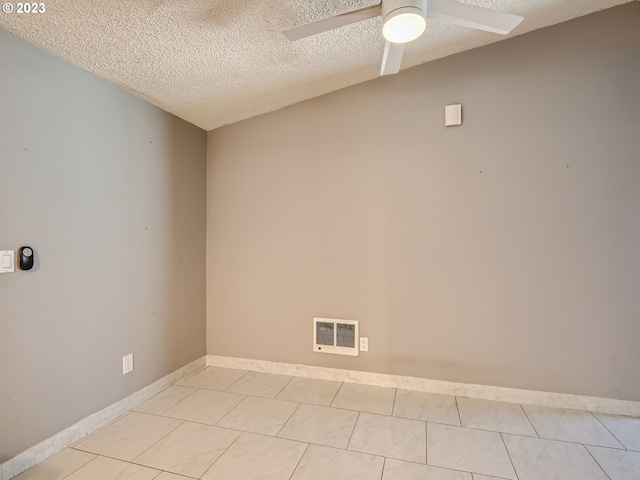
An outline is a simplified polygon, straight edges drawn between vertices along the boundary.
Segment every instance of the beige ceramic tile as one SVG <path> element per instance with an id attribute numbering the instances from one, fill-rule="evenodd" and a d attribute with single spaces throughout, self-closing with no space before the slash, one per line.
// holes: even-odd
<path id="1" fill-rule="evenodd" d="M 640 418 L 624 416 L 620 416 L 601 414 L 594 414 L 598 419 L 624 446 L 628 450 L 640 451 Z"/>
<path id="2" fill-rule="evenodd" d="M 325 380 L 300 377 L 295 377 L 280 393 L 276 398 L 280 399 L 316 405 L 330 406 L 334 399 L 342 383 L 337 381 Z"/>
<path id="3" fill-rule="evenodd" d="M 61 480 L 71 473 L 84 465 L 94 459 L 97 455 L 68 448 L 66 448 L 15 477 L 14 480 Z"/>
<path id="4" fill-rule="evenodd" d="M 538 437 L 530 422 L 519 404 L 500 402 L 462 397 L 458 397 L 457 400 L 462 426 L 472 428 Z"/>
<path id="5" fill-rule="evenodd" d="M 231 369 L 220 367 L 208 367 L 192 376 L 181 383 L 181 385 L 192 387 L 212 389 L 215 390 L 224 391 L 249 372 L 244 370 Z"/>
<path id="6" fill-rule="evenodd" d="M 310 445 L 290 480 L 329 480 L 333 479 L 364 480 L 380 480 L 383 466 L 383 458 L 365 454 L 316 445 Z"/>
<path id="7" fill-rule="evenodd" d="M 160 414 L 195 392 L 197 389 L 180 386 L 172 386 L 148 400 L 137 406 L 132 410 L 144 413 L 155 414 Z"/>
<path id="8" fill-rule="evenodd" d="M 365 413 L 361 413 L 356 424 L 354 431 L 348 446 L 350 450 L 421 463 L 426 463 L 426 424 L 422 421 Z"/>
<path id="9" fill-rule="evenodd" d="M 85 440 L 77 444 L 74 448 L 128 461 L 133 459 L 182 423 L 180 420 L 141 413 L 133 412 L 111 424 Z"/>
<path id="10" fill-rule="evenodd" d="M 227 391 L 242 394 L 271 398 L 275 398 L 286 386 L 293 378 L 292 376 L 258 372 L 250 372 L 227 389 Z"/>
<path id="11" fill-rule="evenodd" d="M 517 473 L 521 480 L 608 480 L 606 475 L 594 460 L 583 445 L 551 440 L 504 434 L 503 437 Z"/>
<path id="12" fill-rule="evenodd" d="M 385 459 L 384 470 L 382 480 L 472 480 L 471 474 L 464 472 L 408 462 L 388 458 Z"/>
<path id="13" fill-rule="evenodd" d="M 154 479 L 155 480 L 193 480 L 193 478 L 175 474 L 168 472 L 162 472 L 159 476 Z"/>
<path id="14" fill-rule="evenodd" d="M 334 400 L 331 405 L 333 407 L 385 415 L 392 415 L 393 407 L 396 389 L 392 388 L 348 383 L 343 383 Z"/>
<path id="15" fill-rule="evenodd" d="M 215 424 L 225 415 L 244 399 L 244 396 L 231 393 L 210 390 L 198 389 L 197 391 L 164 412 L 164 416 L 213 425 Z"/>
<path id="16" fill-rule="evenodd" d="M 499 433 L 438 424 L 427 423 L 427 463 L 431 465 L 514 480 L 517 478 L 501 437 Z"/>
<path id="17" fill-rule="evenodd" d="M 596 447 L 588 446 L 587 448 L 599 465 L 605 472 L 611 480 L 636 480 L 640 479 L 640 452 L 620 450 L 601 447 Z"/>
<path id="18" fill-rule="evenodd" d="M 497 477 L 488 476 L 479 474 L 472 474 L 473 480 L 504 480 L 506 479 L 501 479 Z"/>
<path id="19" fill-rule="evenodd" d="M 114 459 L 105 457 L 98 457 L 64 479 L 67 480 L 154 480 L 160 473 L 160 471 Z"/>
<path id="20" fill-rule="evenodd" d="M 185 422 L 172 432 L 135 459 L 136 463 L 178 474 L 195 477 L 200 477 L 214 462 L 239 436 L 240 432 L 208 425 Z"/>
<path id="21" fill-rule="evenodd" d="M 524 405 L 524 409 L 540 438 L 565 441 L 607 447 L 624 448 L 605 427 L 589 412 Z"/>
<path id="22" fill-rule="evenodd" d="M 460 426 L 459 417 L 455 397 L 451 396 L 403 390 L 398 389 L 396 396 L 393 415 L 399 417 L 421 420 L 438 423 Z"/>
<path id="23" fill-rule="evenodd" d="M 201 476 L 205 480 L 250 480 L 254 478 L 277 480 L 355 479 L 396 480 L 514 480 L 516 472 L 520 480 L 640 480 L 640 445 L 640 418 L 525 406 L 527 417 L 518 405 L 462 398 L 440 395 L 401 390 L 386 388 L 319 380 L 214 367 L 203 370 L 181 385 L 168 388 L 131 412 L 14 478 L 23 480 L 193 480 Z M 536 439 L 534 425 L 545 439 Z"/>
<path id="24" fill-rule="evenodd" d="M 357 412 L 326 407 L 302 404 L 285 425 L 278 435 L 279 437 L 341 448 L 346 448 L 358 416 Z"/>
<path id="25" fill-rule="evenodd" d="M 282 428 L 286 422 L 291 416 L 300 404 L 282 400 L 277 400 L 266 398 L 248 396 L 243 400 L 232 410 L 218 422 L 218 426 L 275 436 Z"/>
<path id="26" fill-rule="evenodd" d="M 288 480 L 296 467 L 309 444 L 282 439 L 248 433 L 243 433 L 201 478 L 205 480 Z"/>

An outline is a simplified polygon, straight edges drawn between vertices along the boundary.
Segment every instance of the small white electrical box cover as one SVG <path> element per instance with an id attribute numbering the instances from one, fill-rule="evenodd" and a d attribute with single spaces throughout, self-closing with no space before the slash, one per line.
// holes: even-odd
<path id="1" fill-rule="evenodd" d="M 445 106 L 445 126 L 458 126 L 462 124 L 461 104 L 454 104 Z"/>
<path id="2" fill-rule="evenodd" d="M 12 250 L 8 251 L 0 251 L 0 273 L 11 273 L 15 272 L 15 251 Z"/>

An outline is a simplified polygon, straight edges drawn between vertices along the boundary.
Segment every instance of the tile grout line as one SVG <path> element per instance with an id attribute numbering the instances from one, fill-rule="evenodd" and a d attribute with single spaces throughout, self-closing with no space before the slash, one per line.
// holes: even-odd
<path id="1" fill-rule="evenodd" d="M 363 412 L 358 411 L 358 416 L 356 417 L 356 421 L 355 421 L 350 435 L 346 445 L 344 449 L 345 451 L 349 451 L 349 446 L 352 440 L 352 438 L 359 420 L 360 418 L 360 414 Z"/>
<path id="2" fill-rule="evenodd" d="M 182 418 L 163 414 L 140 412 L 133 412 L 136 413 L 157 417 L 178 420 L 184 423 L 190 423 L 207 426 L 220 428 L 237 431 L 243 431 L 234 428 L 219 426 L 218 423 L 223 418 L 232 410 L 244 400 L 243 398 L 227 412 L 218 420 L 214 424 L 195 420 Z M 112 422 L 104 427 L 110 426 Z M 261 398 L 260 396 L 255 398 Z M 245 398 L 248 396 L 244 396 Z"/>
<path id="3" fill-rule="evenodd" d="M 249 370 L 245 370 L 245 373 L 232 383 L 226 387 L 223 391 L 225 392 L 232 393 L 236 393 L 234 392 L 229 392 L 229 389 L 235 385 L 247 376 L 247 375 L 252 372 Z M 207 368 L 220 368 L 222 367 L 218 367 L 211 366 Z"/>
<path id="4" fill-rule="evenodd" d="M 466 470 L 461 469 L 448 466 L 446 467 L 435 465 L 427 464 L 411 460 L 394 457 L 389 457 L 379 454 L 370 453 L 364 452 L 360 452 L 351 450 L 350 452 L 360 453 L 371 456 L 380 457 L 387 459 L 400 461 L 406 463 L 417 466 L 424 467 L 430 467 L 438 469 L 460 473 L 467 473 L 471 475 L 473 472 Z M 494 478 L 501 480 L 510 480 L 503 477 L 494 477 L 491 475 L 484 475 Z M 483 474 L 478 473 L 478 475 L 483 475 Z M 336 448 L 334 447 L 327 447 L 330 448 Z"/>
<path id="5" fill-rule="evenodd" d="M 592 444 L 586 444 L 583 442 L 567 440 L 563 439 L 553 438 L 542 436 L 535 427 L 534 422 L 530 419 L 529 415 L 522 404 L 521 407 L 525 413 L 538 437 L 541 440 L 553 441 L 571 444 L 578 445 L 590 445 Z M 616 449 L 621 451 L 621 449 L 614 447 L 599 445 L 592 445 L 593 446 Z M 510 434 L 514 435 L 526 437 L 525 435 L 517 434 Z M 558 410 L 568 410 L 566 409 L 555 409 Z M 531 438 L 536 438 L 534 437 L 528 437 Z"/>
<path id="6" fill-rule="evenodd" d="M 538 438 L 542 438 L 536 428 L 533 422 L 530 418 L 526 410 L 522 404 L 518 404 L 526 417 L 537 436 Z"/>
<path id="7" fill-rule="evenodd" d="M 425 421 L 425 465 L 429 465 L 428 461 L 429 459 L 428 454 L 429 456 L 428 441 L 428 425 L 429 421 Z"/>
<path id="8" fill-rule="evenodd" d="M 600 464 L 587 447 L 586 445 L 582 445 L 583 447 L 598 466 L 609 480 L 611 480 L 611 478 L 605 470 Z"/>
<path id="9" fill-rule="evenodd" d="M 63 480 L 67 478 L 75 473 L 79 470 L 84 467 L 98 458 L 99 458 L 99 455 L 95 454 L 93 455 L 97 455 L 95 457 L 90 459 L 90 460 L 83 464 L 79 467 L 66 475 L 59 480 Z M 69 448 L 71 447 L 66 447 Z"/>
<path id="10" fill-rule="evenodd" d="M 244 435 L 245 431 L 242 431 L 224 450 L 205 470 L 198 478 L 200 478 L 204 477 L 207 473 L 224 455 L 240 438 Z M 219 428 L 225 428 L 223 427 L 216 427 Z"/>
<path id="11" fill-rule="evenodd" d="M 152 480 L 154 480 L 164 473 L 167 473 L 172 475 L 176 475 L 183 476 L 186 478 L 192 479 L 201 477 L 193 477 L 190 475 L 182 474 L 178 474 L 174 472 L 167 470 L 163 468 L 154 467 L 133 461 L 124 461 L 120 459 L 115 458 L 102 455 L 100 455 L 106 458 L 111 458 L 114 460 L 118 460 L 126 463 L 132 466 L 142 467 L 148 469 L 155 470 L 159 472 L 157 476 Z"/>
<path id="12" fill-rule="evenodd" d="M 291 474 L 289 477 L 289 480 L 291 480 L 293 477 L 298 468 L 299 468 L 300 464 L 307 453 L 309 449 L 311 444 L 306 442 L 303 443 L 307 443 L 305 450 L 298 461 Z"/>
<path id="13" fill-rule="evenodd" d="M 458 415 L 459 423 L 460 421 L 460 426 L 463 427 L 463 423 L 462 425 L 460 410 L 458 402 L 458 397 L 456 396 L 454 396 L 455 403 L 456 405 L 456 410 Z"/>
<path id="14" fill-rule="evenodd" d="M 283 385 L 283 386 L 276 394 L 272 399 L 277 399 L 278 395 L 280 395 L 284 390 L 296 377 L 297 376 L 289 376 L 291 377 L 287 383 Z"/>
<path id="15" fill-rule="evenodd" d="M 130 409 L 122 415 L 116 418 L 104 425 L 85 437 L 75 442 L 67 447 L 65 448 L 69 448 L 69 447 L 77 449 L 77 450 L 86 451 L 79 448 L 77 448 L 79 444 L 83 443 L 90 438 L 100 433 L 106 429 L 113 424 L 124 419 L 133 413 Z M 134 412 L 139 413 L 141 412 Z"/>
<path id="16" fill-rule="evenodd" d="M 185 420 L 181 420 L 181 422 L 160 438 L 151 445 L 148 447 L 138 455 L 132 459 L 129 463 L 133 463 L 136 459 L 142 456 L 154 446 L 160 442 L 172 433 L 186 422 Z M 172 418 L 170 417 L 164 417 L 167 418 Z"/>
<path id="17" fill-rule="evenodd" d="M 90 453 L 96 456 L 91 461 L 84 464 L 83 467 L 96 460 L 99 458 L 104 458 L 128 464 L 129 465 L 133 465 L 159 471 L 161 473 L 166 470 L 159 469 L 161 468 L 152 467 L 133 461 L 136 459 L 128 460 L 124 460 L 120 458 L 105 454 L 92 452 L 86 450 L 82 450 L 72 447 L 66 447 L 68 448 L 72 448 L 75 450 L 81 451 L 85 453 Z M 75 471 L 65 476 L 64 478 L 67 478 L 74 473 L 80 469 L 76 469 Z M 173 473 L 172 471 L 168 473 Z"/>
<path id="18" fill-rule="evenodd" d="M 340 392 L 344 386 L 345 382 L 341 382 L 341 384 L 339 388 L 336 392 L 332 401 L 329 407 L 336 408 L 338 407 L 333 407 L 333 405 L 335 402 Z"/>
<path id="19" fill-rule="evenodd" d="M 212 425 L 221 428 L 229 428 L 227 427 L 223 427 L 219 425 L 221 421 L 225 418 L 234 410 L 246 401 L 245 400 L 250 397 L 247 395 L 243 395 L 243 398 L 234 405 L 227 411 L 223 413 L 221 417 L 217 419 L 215 423 Z M 263 398 L 261 397 L 252 397 L 255 398 Z"/>
<path id="20" fill-rule="evenodd" d="M 604 422 L 601 421 L 599 417 L 592 412 L 590 412 L 595 419 L 606 429 L 612 436 L 625 450 L 625 451 L 629 451 L 629 450 L 625 444 L 614 434 L 614 432 L 609 429 Z"/>
<path id="21" fill-rule="evenodd" d="M 396 387 L 394 394 L 394 395 L 391 412 L 391 417 L 396 417 L 394 416 L 395 408 L 398 394 L 398 390 Z M 398 418 L 397 416 L 396 418 Z"/>
<path id="22" fill-rule="evenodd" d="M 592 444 L 575 441 L 566 440 L 562 439 L 557 439 L 545 437 L 535 437 L 519 433 L 503 432 L 495 430 L 489 430 L 472 427 L 461 426 L 446 424 L 435 422 L 429 422 L 435 424 L 452 427 L 468 429 L 469 430 L 479 431 L 491 433 L 496 433 L 503 434 L 525 438 L 555 442 L 557 442 L 574 445 L 581 445 L 612 449 L 612 450 L 625 451 L 629 451 L 624 448 L 620 448 L 608 446 Z"/>
<path id="23" fill-rule="evenodd" d="M 206 364 L 206 357 L 205 359 L 204 366 L 198 370 L 191 374 L 186 377 L 179 382 L 181 383 L 177 383 L 174 385 L 180 385 L 184 382 L 190 379 L 196 375 L 202 372 L 208 368 L 208 367 Z"/>
<path id="24" fill-rule="evenodd" d="M 337 397 L 337 396 L 339 392 L 342 388 L 344 384 L 344 382 L 340 382 L 339 381 L 340 385 L 333 396 L 331 400 L 331 401 L 328 406 L 330 407 L 333 403 Z"/>
<path id="25" fill-rule="evenodd" d="M 285 421 L 278 431 L 274 436 L 274 438 L 281 438 L 279 436 L 282 431 L 287 424 L 288 424 L 291 419 L 303 404 L 303 402 L 298 402 L 297 406 Z"/>
<path id="26" fill-rule="evenodd" d="M 515 476 L 516 474 L 516 479 L 519 479 L 519 476 L 512 458 L 504 438 L 504 434 L 501 432 L 499 432 L 500 437 L 513 469 Z M 531 438 L 533 437 L 528 437 Z"/>
<path id="27" fill-rule="evenodd" d="M 168 407 L 158 414 L 160 415 L 164 415 L 164 413 L 186 400 L 196 393 L 196 392 L 200 389 L 191 387 L 186 387 L 189 388 L 193 388 L 193 391 L 188 394 L 185 398 L 179 400 L 174 404 Z M 146 412 L 137 412 L 140 413 L 148 413 Z M 131 411 L 135 411 L 137 410 L 133 410 Z"/>

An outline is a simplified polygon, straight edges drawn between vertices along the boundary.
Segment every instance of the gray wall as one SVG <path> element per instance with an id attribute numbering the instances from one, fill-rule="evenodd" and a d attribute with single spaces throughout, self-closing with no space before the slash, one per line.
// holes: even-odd
<path id="1" fill-rule="evenodd" d="M 32 245 L 38 258 L 34 271 L 0 275 L 0 462 L 181 367 L 205 354 L 205 209 L 206 133 L 126 92 L 7 33 L 0 30 L 0 250 Z M 122 355 L 134 353 L 135 372 L 122 376 Z"/>
<path id="2" fill-rule="evenodd" d="M 640 2 L 632 3 L 425 65 L 208 133 L 207 352 L 213 354 L 389 373 L 472 383 L 640 400 L 638 369 L 640 362 L 640 97 Z M 362 335 L 369 337 L 370 351 L 356 358 L 316 354 L 310 348 L 313 316 L 359 319 Z M 444 105 L 462 102 L 464 126 L 444 128 Z"/>

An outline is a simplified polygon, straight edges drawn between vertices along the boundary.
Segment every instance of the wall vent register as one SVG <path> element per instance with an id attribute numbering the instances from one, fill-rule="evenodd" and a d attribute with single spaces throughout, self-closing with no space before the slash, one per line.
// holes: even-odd
<path id="1" fill-rule="evenodd" d="M 355 356 L 359 355 L 358 345 L 359 331 L 358 321 L 337 319 L 321 318 L 313 318 L 313 352 Z"/>

